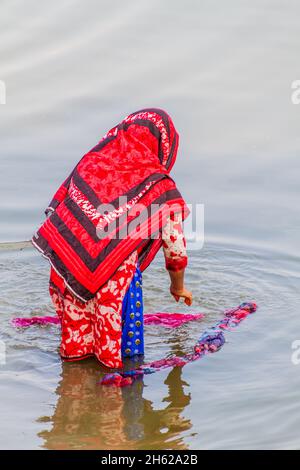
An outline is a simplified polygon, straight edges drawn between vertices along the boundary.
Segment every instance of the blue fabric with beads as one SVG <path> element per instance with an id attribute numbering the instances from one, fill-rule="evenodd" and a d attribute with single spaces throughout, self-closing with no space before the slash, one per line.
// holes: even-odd
<path id="1" fill-rule="evenodd" d="M 144 355 L 144 341 L 143 308 L 142 283 L 142 274 L 138 264 L 136 270 L 136 271 L 123 300 L 122 311 L 122 357 L 131 357 L 137 355 Z"/>

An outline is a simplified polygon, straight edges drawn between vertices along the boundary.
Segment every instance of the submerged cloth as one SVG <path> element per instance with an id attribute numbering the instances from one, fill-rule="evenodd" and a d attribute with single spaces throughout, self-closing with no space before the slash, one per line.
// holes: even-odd
<path id="1" fill-rule="evenodd" d="M 144 355 L 144 337 L 143 306 L 142 283 L 142 275 L 138 263 L 137 265 L 136 271 L 128 289 L 123 300 L 122 311 L 122 357 L 131 357 L 137 355 Z"/>
<path id="2" fill-rule="evenodd" d="M 122 387 L 130 385 L 137 379 L 149 374 L 151 374 L 167 368 L 178 367 L 183 367 L 188 364 L 202 358 L 208 354 L 214 353 L 222 348 L 225 343 L 224 330 L 232 330 L 243 320 L 256 311 L 257 307 L 256 302 L 244 302 L 237 307 L 224 312 L 223 318 L 210 328 L 203 333 L 195 345 L 192 352 L 181 356 L 173 356 L 154 361 L 150 363 L 141 365 L 136 369 L 129 370 L 118 373 L 113 373 L 107 374 L 100 380 L 99 384 L 106 385 L 113 385 L 118 387 Z"/>
<path id="3" fill-rule="evenodd" d="M 180 313 L 176 313 L 157 312 L 153 313 L 146 313 L 143 315 L 144 321 L 144 325 L 158 325 L 171 328 L 175 328 L 180 326 L 186 323 L 204 318 L 205 315 L 201 313 L 188 314 Z M 31 316 L 29 317 L 13 317 L 11 320 L 11 324 L 16 328 L 27 328 L 31 326 L 37 325 L 41 326 L 56 325 L 60 325 L 61 322 L 59 316 Z"/>
<path id="4" fill-rule="evenodd" d="M 133 252 L 121 265 L 105 285 L 101 287 L 94 298 L 87 302 L 83 302 L 76 298 L 67 288 L 63 295 L 54 283 L 50 283 L 50 293 L 55 308 L 61 322 L 61 339 L 60 354 L 63 359 L 69 361 L 80 360 L 93 355 L 104 365 L 111 368 L 122 368 L 121 344 L 122 338 L 122 308 L 125 295 L 134 277 L 137 266 L 137 253 Z"/>
<path id="5" fill-rule="evenodd" d="M 183 221 L 190 212 L 169 173 L 176 159 L 179 138 L 170 116 L 160 109 L 150 108 L 130 114 L 121 123 L 110 130 L 95 147 L 84 156 L 56 193 L 46 211 L 49 216 L 32 238 L 33 245 L 49 260 L 57 276 L 62 278 L 72 293 L 83 302 L 90 301 L 112 276 L 130 254 L 137 250 L 142 272 L 153 259 L 162 244 L 161 233 L 170 213 L 181 213 Z"/>

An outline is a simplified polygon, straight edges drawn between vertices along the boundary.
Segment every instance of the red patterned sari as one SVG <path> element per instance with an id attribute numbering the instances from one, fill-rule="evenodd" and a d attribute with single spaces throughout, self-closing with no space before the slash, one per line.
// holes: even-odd
<path id="1" fill-rule="evenodd" d="M 121 123 L 110 130 L 93 149 L 83 156 L 70 175 L 59 188 L 46 211 L 47 219 L 32 238 L 33 245 L 51 262 L 51 272 L 50 293 L 62 322 L 62 337 L 61 354 L 63 358 L 72 360 L 80 359 L 93 354 L 104 364 L 110 367 L 120 367 L 122 363 L 120 348 L 122 328 L 122 301 L 134 274 L 138 261 L 142 272 L 150 264 L 157 252 L 163 244 L 163 232 L 171 215 L 178 214 L 184 219 L 189 211 L 169 173 L 175 161 L 178 147 L 178 136 L 170 116 L 162 110 L 154 108 L 141 110 L 126 117 Z M 187 262 L 183 260 L 178 263 L 182 266 Z"/>

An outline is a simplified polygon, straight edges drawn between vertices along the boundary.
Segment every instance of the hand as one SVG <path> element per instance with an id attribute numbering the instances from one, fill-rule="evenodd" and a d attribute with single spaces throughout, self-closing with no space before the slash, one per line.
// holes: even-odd
<path id="1" fill-rule="evenodd" d="M 186 305 L 191 306 L 192 304 L 192 293 L 183 287 L 183 288 L 179 290 L 171 286 L 170 289 L 171 294 L 177 302 L 178 302 L 180 298 L 183 298 Z"/>

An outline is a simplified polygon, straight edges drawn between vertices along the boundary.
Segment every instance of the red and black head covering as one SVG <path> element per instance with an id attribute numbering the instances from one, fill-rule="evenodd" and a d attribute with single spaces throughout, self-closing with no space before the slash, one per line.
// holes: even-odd
<path id="1" fill-rule="evenodd" d="M 50 262 L 55 271 L 63 278 L 66 284 L 77 297 L 84 301 L 91 299 L 99 289 L 134 250 L 138 251 L 140 265 L 142 270 L 148 266 L 161 246 L 161 231 L 170 212 L 182 212 L 183 220 L 188 214 L 188 209 L 169 173 L 176 159 L 179 138 L 170 116 L 162 110 L 154 108 L 147 108 L 131 114 L 106 134 L 94 148 L 84 155 L 71 174 L 59 188 L 46 211 L 49 216 L 33 237 L 32 242 Z"/>

